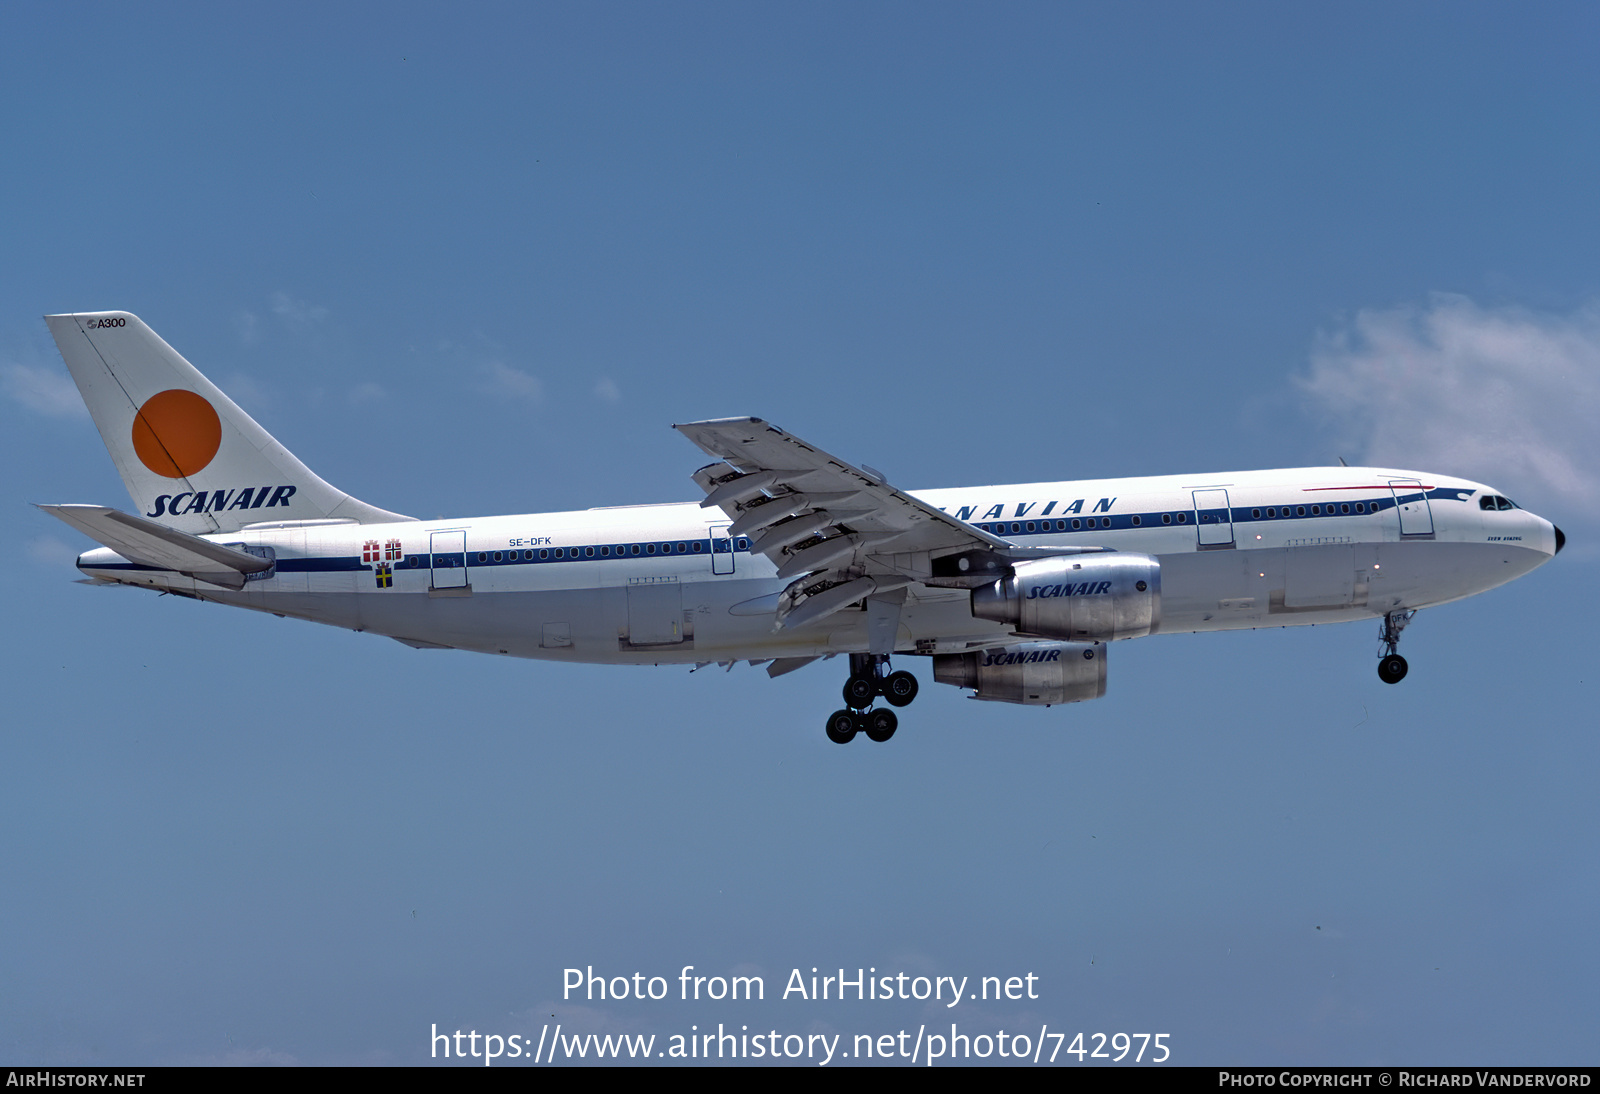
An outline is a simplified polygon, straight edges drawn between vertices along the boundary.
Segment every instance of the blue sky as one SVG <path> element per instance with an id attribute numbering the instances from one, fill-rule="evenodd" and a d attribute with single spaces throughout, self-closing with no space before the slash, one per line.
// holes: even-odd
<path id="1" fill-rule="evenodd" d="M 1596 14 L 1582 5 L 1008 5 L 457 5 L 217 7 L 11 4 L 0 17 L 0 437 L 8 698 L 0 777 L 0 1058 L 16 1063 L 426 1063 L 430 1026 L 537 1035 L 539 1024 L 669 1035 L 720 1023 L 852 1036 L 957 1020 L 964 1029 L 1168 1032 L 1176 1063 L 1591 1063 L 1597 978 L 1592 668 L 1600 355 Z M 102 308 L 136 312 L 329 481 L 372 503 L 428 518 L 690 499 L 700 456 L 671 422 L 754 413 L 910 487 L 1370 461 L 1479 478 L 1564 527 L 1570 544 L 1559 560 L 1507 588 L 1420 614 L 1405 640 L 1412 675 L 1391 689 L 1373 673 L 1376 624 L 1153 639 L 1115 647 L 1105 700 L 1046 711 L 969 702 L 930 679 L 891 746 L 836 748 L 820 732 L 843 677 L 835 661 L 772 682 L 763 673 L 555 666 L 409 649 L 379 638 L 72 582 L 81 540 L 30 502 L 127 503 L 39 315 Z M 830 1005 L 772 998 L 794 967 L 1038 977 L 1039 1000 L 945 1009 L 914 1003 Z M 563 968 L 671 976 L 688 966 L 767 977 L 762 1004 L 562 1001 Z"/>

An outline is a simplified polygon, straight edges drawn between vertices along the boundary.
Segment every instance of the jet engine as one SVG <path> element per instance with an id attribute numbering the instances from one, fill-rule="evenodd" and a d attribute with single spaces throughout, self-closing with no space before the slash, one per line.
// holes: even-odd
<path id="1" fill-rule="evenodd" d="M 975 617 L 1010 625 L 1022 633 L 1070 641 L 1102 642 L 1146 636 L 1160 628 L 1160 565 L 1154 557 L 1140 554 L 1109 553 L 1054 557 L 1015 563 L 1012 575 L 973 590 L 970 607 Z"/>
<path id="2" fill-rule="evenodd" d="M 975 689 L 975 699 L 1030 705 L 1049 705 L 1086 701 L 1104 696 L 1106 685 L 1106 646 L 1102 643 L 1029 642 L 993 649 L 957 654 L 934 655 L 934 677 L 937 682 Z"/>

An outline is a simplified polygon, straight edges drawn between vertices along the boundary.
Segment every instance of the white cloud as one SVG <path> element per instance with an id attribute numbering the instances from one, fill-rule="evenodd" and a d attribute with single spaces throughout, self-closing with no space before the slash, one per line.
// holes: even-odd
<path id="1" fill-rule="evenodd" d="M 303 325 L 326 318 L 330 312 L 326 307 L 290 297 L 287 293 L 280 291 L 274 293 L 271 298 L 271 310 L 286 321 L 299 325 Z"/>
<path id="2" fill-rule="evenodd" d="M 272 405 L 275 401 L 266 389 L 254 379 L 244 373 L 233 373 L 217 385 L 231 398 L 242 407 L 249 408 L 253 407 L 258 409 Z"/>
<path id="3" fill-rule="evenodd" d="M 274 1066 L 287 1067 L 296 1066 L 300 1063 L 295 1056 L 281 1051 L 265 1048 L 253 1048 L 231 1047 L 220 1053 L 208 1056 L 190 1057 L 185 1063 L 194 1066 L 229 1067 L 257 1067 Z"/>
<path id="4" fill-rule="evenodd" d="M 611 378 L 602 378 L 594 385 L 594 394 L 599 398 L 605 401 L 614 403 L 620 401 L 621 393 L 617 384 Z"/>
<path id="5" fill-rule="evenodd" d="M 356 385 L 349 392 L 349 400 L 352 405 L 358 405 L 381 401 L 387 398 L 387 392 L 379 383 L 367 381 Z"/>
<path id="6" fill-rule="evenodd" d="M 87 410 L 74 383 L 68 375 L 47 367 L 34 367 L 18 364 L 0 365 L 0 383 L 7 396 L 38 413 L 53 417 L 87 417 Z"/>
<path id="7" fill-rule="evenodd" d="M 531 1027 L 534 1021 L 547 1015 L 561 1024 L 564 1033 L 596 1033 L 613 1031 L 630 1026 L 629 1016 L 619 1015 L 605 1008 L 598 1008 L 576 1003 L 545 1000 L 520 1016 L 518 1024 Z"/>
<path id="8" fill-rule="evenodd" d="M 237 313 L 234 320 L 241 342 L 248 345 L 254 342 L 259 324 L 258 316 L 248 310 Z"/>
<path id="9" fill-rule="evenodd" d="M 33 561 L 52 568 L 75 565 L 81 550 L 73 547 L 54 536 L 42 535 L 29 540 L 26 545 L 27 553 Z"/>
<path id="10" fill-rule="evenodd" d="M 1424 305 L 1360 311 L 1345 328 L 1322 336 L 1313 352 L 1310 373 L 1299 380 L 1301 388 L 1340 423 L 1344 440 L 1364 463 L 1460 475 L 1490 484 L 1536 509 L 1550 503 L 1553 517 L 1574 506 L 1593 507 L 1600 495 L 1600 337 L 1600 306 L 1588 306 L 1568 314 L 1541 313 L 1514 307 L 1482 307 L 1462 296 L 1437 294 Z"/>
<path id="11" fill-rule="evenodd" d="M 537 402 L 542 398 L 543 390 L 541 381 L 532 375 L 498 361 L 491 361 L 482 367 L 483 381 L 479 386 L 479 391 L 491 395 L 521 399 Z"/>

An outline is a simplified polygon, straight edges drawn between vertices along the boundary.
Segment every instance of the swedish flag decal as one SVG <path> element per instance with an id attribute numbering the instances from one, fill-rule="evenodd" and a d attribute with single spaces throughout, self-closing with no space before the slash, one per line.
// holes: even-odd
<path id="1" fill-rule="evenodd" d="M 376 586 L 379 588 L 387 588 L 392 586 L 392 566 L 387 562 L 378 564 L 376 568 Z"/>

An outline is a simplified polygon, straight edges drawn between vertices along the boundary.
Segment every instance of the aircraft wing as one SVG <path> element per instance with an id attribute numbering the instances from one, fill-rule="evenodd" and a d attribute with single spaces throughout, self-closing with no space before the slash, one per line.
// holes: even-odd
<path id="1" fill-rule="evenodd" d="M 217 585 L 237 590 L 243 588 L 249 574 L 266 571 L 274 565 L 273 561 L 167 527 L 152 521 L 103 506 L 68 504 L 37 507 L 70 525 L 132 562 L 178 572 Z"/>
<path id="2" fill-rule="evenodd" d="M 730 536 L 750 536 L 752 549 L 773 561 L 780 576 L 797 578 L 778 599 L 777 617 L 781 625 L 793 627 L 818 620 L 866 597 L 918 584 L 965 587 L 994 581 L 1014 559 L 1035 554 L 951 516 L 888 484 L 881 476 L 848 463 L 758 418 L 731 418 L 676 425 L 676 429 L 720 462 L 701 469 L 692 476 L 707 494 L 701 506 L 721 508 L 732 521 Z"/>

